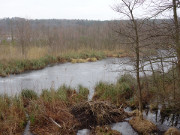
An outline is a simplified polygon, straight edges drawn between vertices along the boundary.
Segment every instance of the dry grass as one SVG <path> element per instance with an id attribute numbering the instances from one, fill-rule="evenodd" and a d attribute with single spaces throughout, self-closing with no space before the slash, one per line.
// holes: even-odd
<path id="1" fill-rule="evenodd" d="M 108 51 L 104 49 L 98 50 L 99 49 L 94 50 L 90 48 L 83 48 L 73 49 L 69 48 L 63 49 L 59 47 L 41 46 L 26 46 L 25 50 L 23 55 L 21 46 L 15 45 L 1 45 L 0 48 L 0 76 L 7 76 L 10 74 L 17 74 L 30 70 L 36 70 L 41 69 L 48 65 L 48 64 L 59 63 L 70 62 L 75 63 L 94 62 L 101 59 L 106 58 L 106 56 L 111 56 L 110 54 L 116 55 L 117 52 L 117 57 L 124 55 L 126 56 L 126 53 L 125 53 L 121 50 L 118 51 L 116 50 L 109 52 Z M 51 59 L 46 59 L 49 58 Z"/>
<path id="2" fill-rule="evenodd" d="M 19 47 L 17 47 L 6 45 L 1 45 L 0 48 L 0 60 L 6 60 L 7 61 L 13 59 L 22 59 L 21 50 Z"/>
<path id="3" fill-rule="evenodd" d="M 92 130 L 91 135 L 123 135 L 119 132 L 114 130 L 112 130 L 110 126 L 101 126 L 103 127 L 97 126 L 96 128 Z"/>
<path id="4" fill-rule="evenodd" d="M 147 120 L 143 119 L 143 121 L 140 117 L 136 116 L 138 117 L 134 117 L 130 120 L 129 121 L 130 125 L 139 133 L 145 135 L 147 135 L 156 131 L 157 129 L 156 125 L 155 125 L 151 122 Z"/>
<path id="5" fill-rule="evenodd" d="M 100 50 L 94 50 L 90 48 L 80 48 L 77 50 L 68 48 L 65 50 L 60 49 L 62 48 L 51 48 L 48 46 L 39 46 L 41 47 L 35 46 L 30 46 L 26 47 L 25 52 L 25 56 L 22 55 L 21 46 L 13 45 L 15 46 L 9 45 L 0 45 L 0 60 L 4 60 L 8 61 L 13 60 L 28 59 L 38 59 L 40 58 L 48 55 L 53 56 L 70 56 L 71 58 L 78 57 L 84 57 L 82 56 L 77 56 L 79 55 L 85 53 L 83 54 L 88 54 L 86 58 L 87 60 L 89 53 L 92 57 L 89 58 L 91 58 L 92 59 L 87 61 L 96 61 L 95 56 L 93 59 L 93 55 L 100 55 L 104 54 L 109 57 L 118 57 L 129 56 L 126 51 L 125 51 L 122 49 L 109 51 L 109 50 L 102 49 Z"/>
<path id="6" fill-rule="evenodd" d="M 24 129 L 26 121 L 26 119 L 23 104 L 21 99 L 19 98 L 10 98 L 6 96 L 1 96 L 0 99 L 0 134 L 5 135 L 12 135 L 17 134 L 15 135 L 21 134 Z"/>
<path id="7" fill-rule="evenodd" d="M 87 59 L 73 59 L 72 58 L 71 63 L 83 63 L 88 62 Z"/>
<path id="8" fill-rule="evenodd" d="M 21 47 L 19 46 L 2 45 L 1 45 L 0 48 L 0 60 L 4 60 L 8 61 L 15 60 L 20 60 L 25 58 L 26 59 L 30 59 L 28 60 L 34 59 L 38 59 L 47 55 L 48 53 L 48 49 L 50 48 L 46 47 L 39 47 L 33 46 L 26 48 L 26 54 L 24 57 L 22 54 Z"/>
<path id="9" fill-rule="evenodd" d="M 48 52 L 49 48 L 47 46 L 43 47 L 39 47 L 33 46 L 35 47 L 30 47 L 27 52 L 27 58 L 31 60 L 32 59 L 38 59 L 47 55 L 48 55 Z"/>
<path id="10" fill-rule="evenodd" d="M 164 135 L 180 135 L 180 130 L 176 129 L 178 128 L 172 127 L 170 128 L 166 131 Z"/>
<path id="11" fill-rule="evenodd" d="M 19 96 L 13 97 L 9 97 L 5 95 L 0 97 L 0 134 L 5 135 L 15 135 L 22 134 L 25 128 L 27 120 L 30 120 L 31 124 L 31 132 L 38 135 L 47 135 L 52 134 L 50 135 L 64 134 L 62 135 L 76 134 L 78 127 L 80 127 L 78 122 L 71 113 L 69 109 L 73 104 L 80 102 L 84 102 L 88 100 L 88 96 L 89 90 L 83 86 L 79 86 L 77 92 L 69 87 L 63 86 L 56 91 L 53 89 L 49 91 L 45 89 L 40 96 L 35 91 L 31 90 L 23 90 Z M 27 118 L 25 114 L 29 114 Z M 61 127 L 57 126 L 60 125 Z"/>
<path id="12" fill-rule="evenodd" d="M 126 57 L 131 57 L 132 55 L 133 54 L 128 51 L 124 49 L 117 49 L 115 50 L 104 50 L 104 54 L 105 53 L 107 57 L 119 57 L 117 58 Z"/>
<path id="13" fill-rule="evenodd" d="M 50 102 L 38 100 L 39 101 L 32 102 L 28 109 L 30 114 L 31 124 L 32 122 L 31 129 L 32 133 L 36 134 L 37 135 L 47 135 L 52 134 L 50 135 L 64 134 L 68 134 L 66 135 L 72 134 L 76 134 L 77 130 L 76 127 L 78 126 L 78 122 L 76 121 L 74 117 L 70 112 L 66 104 L 63 102 L 59 100 L 55 100 L 52 102 Z M 54 121 L 58 124 L 56 124 L 52 121 Z M 34 115 L 31 115 L 32 114 Z"/>
<path id="14" fill-rule="evenodd" d="M 96 58 L 92 57 L 94 58 L 81 59 L 71 59 L 71 63 L 79 63 L 92 62 L 96 62 L 97 60 L 97 58 Z"/>

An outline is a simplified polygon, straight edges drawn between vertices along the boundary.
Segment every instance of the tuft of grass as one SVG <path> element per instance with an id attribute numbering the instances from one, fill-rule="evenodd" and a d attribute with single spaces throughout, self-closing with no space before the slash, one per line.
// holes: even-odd
<path id="1" fill-rule="evenodd" d="M 92 132 L 92 134 L 101 135 L 123 135 L 119 132 L 111 129 L 111 127 L 107 126 L 101 126 L 103 127 L 97 126 Z"/>
<path id="2" fill-rule="evenodd" d="M 81 85 L 79 85 L 78 88 L 79 93 L 78 94 L 82 96 L 87 98 L 88 94 L 89 94 L 89 90 Z"/>
<path id="3" fill-rule="evenodd" d="M 115 104 L 119 105 L 127 99 L 131 98 L 133 94 L 133 90 L 129 84 L 124 82 L 120 83 L 119 82 L 116 84 L 110 84 L 102 82 L 100 82 L 96 85 L 95 90 L 95 95 L 93 96 L 93 100 L 106 100 L 110 101 Z"/>
<path id="4" fill-rule="evenodd" d="M 71 63 L 79 63 L 92 62 L 96 62 L 97 60 L 97 58 L 93 57 L 93 58 L 79 59 L 71 59 Z"/>
<path id="5" fill-rule="evenodd" d="M 64 101 L 67 101 L 68 99 L 68 92 L 69 90 L 70 91 L 70 87 L 68 87 L 65 85 L 61 86 L 57 91 L 57 96 L 56 94 L 57 98 L 58 98 Z M 70 93 L 70 92 L 69 92 L 69 93 Z"/>
<path id="6" fill-rule="evenodd" d="M 149 121 L 145 119 L 142 120 L 141 118 L 137 116 L 138 117 L 133 117 L 129 122 L 132 127 L 140 134 L 151 134 L 156 131 L 157 131 L 157 129 L 156 125 Z"/>
<path id="7" fill-rule="evenodd" d="M 117 81 L 117 83 L 122 84 L 120 83 L 124 83 L 131 84 L 132 86 L 136 86 L 136 80 L 132 75 L 128 74 L 125 74 L 121 76 Z"/>
<path id="8" fill-rule="evenodd" d="M 34 100 L 32 99 L 37 99 L 38 97 L 37 93 L 35 91 L 27 89 L 23 89 L 25 90 L 22 90 L 21 95 L 23 99 Z"/>
<path id="9" fill-rule="evenodd" d="M 47 89 L 43 89 L 45 90 L 42 90 L 40 97 L 41 98 L 46 101 L 52 101 L 52 97 L 53 99 L 51 92 Z"/>
<path id="10" fill-rule="evenodd" d="M 84 63 L 89 61 L 86 59 L 71 59 L 71 63 Z"/>
<path id="11" fill-rule="evenodd" d="M 172 127 L 170 128 L 166 131 L 164 135 L 180 135 L 180 130 L 176 129 L 178 128 Z"/>
<path id="12" fill-rule="evenodd" d="M 78 88 L 78 92 L 76 98 L 76 102 L 87 101 L 88 99 L 89 92 L 88 88 L 86 88 L 81 85 L 79 85 Z"/>
<path id="13" fill-rule="evenodd" d="M 90 62 L 96 62 L 97 60 L 98 59 L 94 57 L 92 58 L 87 58 L 87 61 Z"/>

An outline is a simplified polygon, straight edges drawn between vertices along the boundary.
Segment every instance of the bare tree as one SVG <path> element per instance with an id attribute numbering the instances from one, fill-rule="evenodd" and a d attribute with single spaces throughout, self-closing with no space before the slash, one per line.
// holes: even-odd
<path id="1" fill-rule="evenodd" d="M 20 42 L 22 55 L 26 57 L 26 53 L 25 51 L 26 45 L 27 47 L 30 43 L 31 37 L 31 29 L 29 21 L 24 19 L 21 19 L 16 22 L 18 34 L 17 33 L 19 44 Z"/>
<path id="2" fill-rule="evenodd" d="M 171 46 L 176 50 L 177 56 L 177 66 L 179 77 L 180 77 L 180 31 L 179 22 L 178 9 L 180 6 L 180 1 L 178 0 L 152 0 L 153 5 L 152 8 L 154 12 L 153 13 L 153 17 L 162 16 L 164 16 L 164 14 L 171 13 L 170 15 L 164 17 L 168 17 L 166 23 L 164 23 L 162 29 L 168 29 L 168 31 L 166 33 L 166 38 L 167 38 L 172 41 L 170 42 L 174 45 Z M 180 80 L 180 78 L 178 79 Z"/>
<path id="3" fill-rule="evenodd" d="M 115 31 L 122 37 L 124 37 L 124 41 L 127 42 L 125 43 L 131 45 L 132 51 L 134 52 L 135 56 L 135 67 L 137 83 L 138 96 L 139 102 L 139 110 L 141 113 L 140 117 L 141 116 L 142 118 L 142 112 L 143 108 L 142 103 L 142 95 L 140 77 L 140 46 L 141 48 L 140 41 L 140 29 L 141 29 L 144 22 L 143 20 L 139 20 L 136 18 L 135 17 L 134 13 L 135 9 L 142 5 L 143 3 L 143 1 L 141 0 L 121 0 L 120 4 L 117 5 L 113 8 L 114 10 L 122 15 L 124 15 L 127 19 L 128 17 L 128 21 L 122 22 L 120 27 Z"/>

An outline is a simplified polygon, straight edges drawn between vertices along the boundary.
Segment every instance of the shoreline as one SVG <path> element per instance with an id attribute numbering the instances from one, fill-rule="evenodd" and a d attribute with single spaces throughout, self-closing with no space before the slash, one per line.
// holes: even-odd
<path id="1" fill-rule="evenodd" d="M 0 77 L 4 78 L 9 76 L 10 75 L 16 75 L 27 72 L 40 70 L 45 68 L 49 66 L 53 66 L 57 64 L 62 64 L 67 63 L 69 62 L 73 64 L 76 63 L 96 62 L 97 61 L 108 58 L 116 58 L 131 57 L 127 55 L 129 54 L 124 53 L 118 54 L 106 54 L 102 51 L 99 51 L 99 53 L 103 53 L 101 55 L 97 54 L 98 55 L 94 54 L 92 56 L 88 53 L 84 53 L 85 56 L 79 56 L 78 58 L 74 57 L 58 56 L 57 57 L 51 56 L 45 56 L 38 59 L 28 60 L 29 59 L 17 60 L 13 61 L 13 60 L 8 62 L 4 64 L 1 64 L 0 62 Z M 79 55 L 81 55 L 80 53 Z"/>

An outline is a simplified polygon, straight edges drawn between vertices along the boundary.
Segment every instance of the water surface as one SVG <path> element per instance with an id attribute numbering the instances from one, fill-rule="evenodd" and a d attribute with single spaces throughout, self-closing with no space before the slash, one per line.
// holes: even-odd
<path id="1" fill-rule="evenodd" d="M 41 70 L 29 72 L 17 75 L 10 75 L 9 77 L 1 78 L 0 79 L 0 94 L 7 93 L 5 94 L 12 95 L 18 93 L 23 89 L 30 89 L 34 90 L 39 93 L 40 93 L 42 89 L 48 89 L 53 88 L 57 89 L 64 84 L 65 84 L 74 88 L 77 88 L 78 85 L 81 84 L 86 87 L 90 90 L 90 96 L 89 94 L 90 99 L 93 96 L 94 90 L 95 85 L 100 81 L 106 81 L 112 83 L 116 82 L 117 78 L 124 73 L 123 71 L 124 67 L 129 68 L 133 67 L 127 64 L 121 65 L 119 65 L 119 62 L 124 62 L 124 63 L 129 59 L 127 58 L 122 58 L 118 59 L 112 58 L 108 58 L 110 59 L 106 59 L 99 61 L 95 62 L 81 63 L 72 64 L 72 63 L 59 64 L 51 67 L 47 67 Z M 117 70 L 121 70 L 121 72 L 116 72 Z"/>

